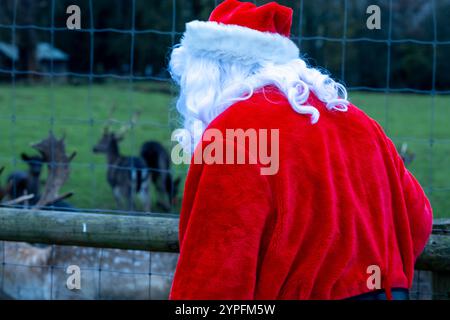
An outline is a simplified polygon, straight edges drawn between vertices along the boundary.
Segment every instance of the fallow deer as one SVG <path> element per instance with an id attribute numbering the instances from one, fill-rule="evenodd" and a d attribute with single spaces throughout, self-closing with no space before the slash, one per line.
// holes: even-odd
<path id="1" fill-rule="evenodd" d="M 151 180 L 161 196 L 162 200 L 158 202 L 159 206 L 168 212 L 178 202 L 177 195 L 180 182 L 180 178 L 174 179 L 171 170 L 171 160 L 169 155 L 165 148 L 158 142 L 154 141 L 148 141 L 141 146 L 141 156 L 145 161 L 150 171 Z"/>
<path id="2" fill-rule="evenodd" d="M 150 211 L 149 174 L 145 161 L 141 157 L 125 156 L 121 155 L 119 148 L 119 144 L 123 139 L 126 132 L 134 125 L 137 120 L 138 114 L 136 113 L 128 126 L 123 127 L 118 134 L 111 131 L 108 124 L 105 126 L 103 134 L 101 138 L 93 148 L 94 153 L 101 153 L 106 155 L 108 165 L 107 176 L 107 180 L 112 190 L 118 208 L 126 210 L 135 210 L 134 196 L 138 195 L 143 205 L 146 212 Z"/>
<path id="3" fill-rule="evenodd" d="M 28 166 L 28 171 L 16 171 L 10 174 L 7 179 L 7 184 L 5 189 L 8 197 L 11 199 L 16 199 L 23 196 L 30 195 L 34 195 L 33 199 L 37 199 L 39 195 L 40 190 L 40 178 L 44 161 L 43 156 L 29 156 L 25 153 L 21 153 L 21 158 Z"/>

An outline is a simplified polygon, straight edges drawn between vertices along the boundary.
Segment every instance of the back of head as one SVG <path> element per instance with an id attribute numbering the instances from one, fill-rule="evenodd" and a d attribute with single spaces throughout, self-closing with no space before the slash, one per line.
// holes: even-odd
<path id="1" fill-rule="evenodd" d="M 312 90 L 320 100 L 326 104 L 328 110 L 347 111 L 348 102 L 346 89 L 340 84 L 331 79 L 329 75 L 308 66 L 300 56 L 299 48 L 289 39 L 292 20 L 292 9 L 273 2 L 259 7 L 252 3 L 233 0 L 226 0 L 215 9 L 207 22 L 195 21 L 188 23 L 180 44 L 173 49 L 170 62 L 170 73 L 180 87 L 180 96 L 176 106 L 184 119 L 184 125 L 194 139 L 194 145 L 200 140 L 201 134 L 214 119 L 235 102 L 249 99 L 257 89 L 274 84 L 286 97 L 295 111 L 310 117 L 312 125 L 319 121 L 320 111 L 315 107 L 306 103 Z"/>

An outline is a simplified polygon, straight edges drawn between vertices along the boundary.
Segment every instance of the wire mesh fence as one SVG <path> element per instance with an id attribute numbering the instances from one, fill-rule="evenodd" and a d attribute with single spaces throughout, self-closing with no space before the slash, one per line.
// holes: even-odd
<path id="1" fill-rule="evenodd" d="M 125 140 L 119 144 L 121 154 L 138 156 L 145 141 L 157 141 L 169 152 L 171 145 L 171 133 L 180 123 L 172 102 L 177 93 L 166 70 L 167 54 L 181 37 L 185 22 L 194 19 L 207 19 L 207 13 L 221 1 L 168 1 L 118 0 L 105 5 L 102 1 L 42 1 L 39 7 L 27 0 L 0 0 L 0 167 L 5 166 L 5 173 L 25 172 L 26 179 L 30 179 L 31 162 L 24 163 L 22 153 L 31 153 L 30 143 L 44 139 L 50 130 L 58 137 L 64 136 L 67 152 L 77 151 L 77 155 L 70 163 L 70 176 L 61 189 L 72 197 L 44 205 L 49 209 L 104 213 L 134 214 L 146 210 L 140 202 L 127 207 L 117 205 L 107 178 L 108 169 L 136 170 L 136 163 L 118 164 L 108 162 L 108 157 L 96 155 L 91 150 L 98 145 L 107 124 L 110 131 L 118 132 L 126 128 Z M 450 9 L 450 1 L 442 0 L 408 2 L 399 0 L 370 1 L 334 0 L 314 2 L 300 0 L 279 2 L 294 8 L 293 39 L 310 65 L 324 66 L 350 90 L 350 100 L 379 121 L 410 163 L 409 167 L 418 178 L 430 198 L 437 217 L 447 217 L 450 204 L 449 160 L 450 134 L 447 123 L 450 118 L 449 108 L 450 80 L 447 76 L 450 64 L 446 58 L 450 51 L 450 30 L 445 27 L 443 17 Z M 2 242 L 1 290 L 11 298 L 52 299 L 166 298 L 176 262 L 176 254 L 73 247 L 31 245 L 23 243 Z M 177 213 L 181 203 L 175 199 L 183 193 L 175 187 L 177 178 L 184 179 L 187 167 L 152 166 L 148 169 L 153 176 L 170 176 L 168 189 L 157 184 L 158 177 L 150 186 L 151 211 Z M 412 298 L 432 298 L 432 278 L 429 272 L 417 271 Z M 71 264 L 81 267 L 83 289 L 72 291 L 66 288 L 67 269 Z M 72 4 L 80 5 L 82 17 L 81 30 L 68 30 L 66 8 Z M 373 3 L 381 8 L 381 29 L 367 30 L 367 7 Z M 22 195 L 17 184 L 9 185 L 2 182 L 1 192 Z M 36 177 L 37 185 L 46 191 L 41 180 L 47 180 L 46 171 Z M 18 208 L 34 206 L 34 201 L 11 204 Z M 447 293 L 434 293 L 434 297 L 446 297 Z M 253 1 L 260 5 L 269 1 Z M 63 164 L 50 161 L 56 167 Z M 45 168 L 49 161 L 41 161 Z"/>
<path id="2" fill-rule="evenodd" d="M 2 251 L 5 261 L 1 271 L 1 282 L 3 290 L 5 296 L 16 299 L 98 299 L 137 299 L 141 300 L 152 299 L 167 299 L 177 256 L 173 253 L 162 253 L 108 249 L 56 246 L 32 246 L 28 244 L 15 242 L 3 242 Z M 71 288 L 67 283 L 72 273 L 71 265 L 79 268 L 80 286 Z"/>

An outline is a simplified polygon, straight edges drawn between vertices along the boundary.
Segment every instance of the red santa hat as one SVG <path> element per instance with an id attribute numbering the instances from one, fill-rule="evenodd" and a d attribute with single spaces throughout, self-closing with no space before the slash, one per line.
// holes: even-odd
<path id="1" fill-rule="evenodd" d="M 208 21 L 194 21 L 187 23 L 181 45 L 192 54 L 230 61 L 239 61 L 243 63 L 255 63 L 262 62 L 285 63 L 291 60 L 299 58 L 299 48 L 289 39 L 293 13 L 292 9 L 274 2 L 258 7 L 252 3 L 233 0 L 225 0 L 212 13 Z"/>

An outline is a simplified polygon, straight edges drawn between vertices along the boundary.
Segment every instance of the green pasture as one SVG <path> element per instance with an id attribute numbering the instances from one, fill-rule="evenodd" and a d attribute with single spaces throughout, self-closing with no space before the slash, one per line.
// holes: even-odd
<path id="1" fill-rule="evenodd" d="M 10 84 L 0 85 L 0 166 L 6 166 L 6 171 L 1 178 L 3 184 L 8 173 L 14 170 L 26 168 L 20 159 L 20 152 L 34 153 L 29 144 L 44 138 L 52 128 L 57 135 L 65 134 L 68 152 L 77 151 L 77 155 L 71 167 L 71 177 L 64 190 L 76 193 L 70 201 L 75 207 L 89 209 L 116 209 L 112 194 L 106 181 L 106 157 L 92 153 L 92 147 L 100 137 L 112 106 L 117 106 L 113 116 L 117 123 L 113 126 L 117 131 L 123 123 L 129 121 L 134 111 L 142 111 L 137 127 L 130 131 L 121 145 L 122 154 L 137 155 L 143 142 L 149 140 L 160 140 L 168 149 L 171 145 L 170 136 L 176 115 L 173 109 L 173 99 L 167 86 L 160 84 L 135 83 L 131 92 L 129 83 L 125 82 L 120 84 L 97 84 L 92 86 L 46 85 L 18 85 L 13 89 Z M 417 155 L 409 168 L 423 185 L 432 202 L 436 217 L 450 217 L 450 96 L 438 96 L 434 98 L 424 95 L 402 94 L 390 94 L 359 92 L 350 92 L 350 100 L 361 108 L 380 123 L 397 145 L 407 143 L 409 149 Z M 177 167 L 175 175 L 184 176 L 186 172 L 186 167 Z"/>

